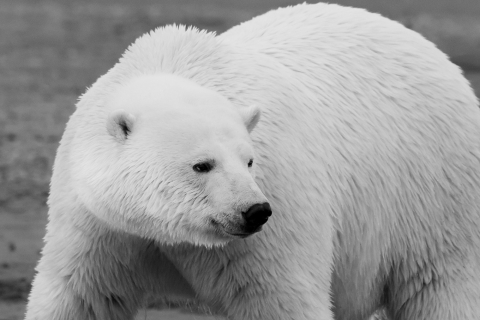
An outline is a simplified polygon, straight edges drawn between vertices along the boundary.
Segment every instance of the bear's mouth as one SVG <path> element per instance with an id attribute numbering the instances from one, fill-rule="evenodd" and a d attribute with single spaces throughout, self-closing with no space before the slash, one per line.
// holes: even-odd
<path id="1" fill-rule="evenodd" d="M 217 234 L 224 237 L 235 238 L 240 238 L 244 239 L 262 230 L 262 226 L 260 226 L 253 228 L 243 224 L 225 225 L 214 219 L 210 219 L 210 224 L 214 229 Z"/>
<path id="2" fill-rule="evenodd" d="M 231 235 L 235 237 L 243 238 L 247 238 L 249 236 L 262 230 L 262 226 L 259 227 L 253 231 L 249 232 L 233 233 L 228 233 Z"/>

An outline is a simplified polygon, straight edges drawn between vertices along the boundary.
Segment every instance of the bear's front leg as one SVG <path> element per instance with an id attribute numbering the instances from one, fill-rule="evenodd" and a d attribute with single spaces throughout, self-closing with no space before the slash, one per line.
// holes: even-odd
<path id="1" fill-rule="evenodd" d="M 235 292 L 232 292 L 232 299 L 225 304 L 226 314 L 228 319 L 237 320 L 247 319 L 252 320 L 276 319 L 287 320 L 302 319 L 307 320 L 333 320 L 328 291 L 329 286 L 320 285 L 316 280 L 312 280 L 299 269 L 294 268 L 290 269 L 289 262 L 284 262 L 283 267 L 279 265 L 275 267 L 270 266 L 269 270 L 260 273 L 236 288 Z M 326 290 L 319 290 L 320 287 L 326 288 Z"/>
<path id="2" fill-rule="evenodd" d="M 26 320 L 115 320 L 132 320 L 143 298 L 143 290 L 138 285 L 133 273 L 136 267 L 128 253 L 130 241 L 114 236 L 109 232 L 102 235 L 97 235 L 65 225 L 60 228 L 52 228 L 51 224 L 46 238 L 46 242 L 41 259 L 36 269 L 38 273 L 34 279 L 27 309 Z M 126 245 L 120 249 L 120 244 Z"/>
<path id="3" fill-rule="evenodd" d="M 133 302 L 114 294 L 104 294 L 89 287 L 89 284 L 75 284 L 70 282 L 68 277 L 58 277 L 51 273 L 40 271 L 35 278 L 26 315 L 26 320 L 58 320 L 62 319 L 81 320 L 98 320 L 102 319 L 109 320 L 132 320 L 137 311 L 138 303 Z M 138 295 L 136 300 L 143 295 L 139 292 L 131 292 Z"/>
<path id="4" fill-rule="evenodd" d="M 96 226 L 88 230 L 78 227 L 70 226 L 65 220 L 58 223 L 50 221 L 43 254 L 38 266 L 27 308 L 26 320 L 133 320 L 139 308 L 143 306 L 147 294 L 161 294 L 168 290 L 169 295 L 181 298 L 193 296 L 193 292 L 191 288 L 153 242 L 123 233 Z"/>

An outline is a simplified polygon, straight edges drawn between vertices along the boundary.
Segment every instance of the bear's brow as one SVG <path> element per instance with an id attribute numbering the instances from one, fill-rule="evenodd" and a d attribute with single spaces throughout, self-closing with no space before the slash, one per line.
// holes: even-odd
<path id="1" fill-rule="evenodd" d="M 210 155 L 201 155 L 194 157 L 192 161 L 190 162 L 193 164 L 195 164 L 203 162 L 208 162 L 214 164 L 215 164 L 216 160 Z"/>

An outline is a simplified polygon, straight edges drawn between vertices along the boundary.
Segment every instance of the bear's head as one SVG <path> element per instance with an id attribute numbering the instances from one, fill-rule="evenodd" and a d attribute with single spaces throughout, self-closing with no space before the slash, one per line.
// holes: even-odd
<path id="1" fill-rule="evenodd" d="M 74 187 L 82 203 L 88 211 L 115 228 L 165 243 L 187 242 L 206 245 L 223 244 L 231 240 L 246 237 L 260 230 L 271 214 L 270 206 L 254 180 L 255 156 L 249 134 L 258 122 L 261 111 L 256 106 L 241 108 L 235 107 L 225 98 L 219 94 L 178 76 L 162 74 L 139 76 L 120 85 L 103 103 L 101 107 L 95 108 L 78 120 L 83 128 L 74 138 L 72 154 Z"/>

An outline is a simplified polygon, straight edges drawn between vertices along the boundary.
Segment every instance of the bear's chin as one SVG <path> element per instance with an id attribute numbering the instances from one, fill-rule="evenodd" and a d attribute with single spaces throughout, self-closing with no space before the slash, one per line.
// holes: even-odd
<path id="1" fill-rule="evenodd" d="M 254 232 L 245 232 L 242 230 L 233 229 L 220 227 L 220 225 L 215 226 L 209 226 L 204 229 L 199 229 L 186 231 L 184 234 L 172 239 L 177 239 L 168 243 L 166 243 L 172 245 L 186 243 L 192 244 L 196 246 L 201 246 L 210 248 L 213 247 L 222 247 L 233 241 L 237 240 L 241 240 L 247 238 L 260 231 L 261 231 L 261 227 L 257 228 Z M 159 239 L 158 241 L 163 244 L 166 242 Z"/>
<path id="2" fill-rule="evenodd" d="M 166 242 L 166 237 L 163 235 L 155 237 L 156 242 L 161 245 L 172 245 L 172 246 L 184 244 L 188 244 L 196 246 L 211 248 L 214 247 L 222 247 L 226 245 L 232 241 L 241 238 L 236 236 L 210 228 L 202 230 L 190 230 L 176 236 L 170 237 Z"/>
<path id="3" fill-rule="evenodd" d="M 198 236 L 193 242 L 189 241 L 185 241 L 192 244 L 193 244 L 197 246 L 201 246 L 209 248 L 216 247 L 222 247 L 226 245 L 232 241 L 236 239 L 235 237 L 226 235 L 221 235 L 215 232 L 207 232 Z"/>

